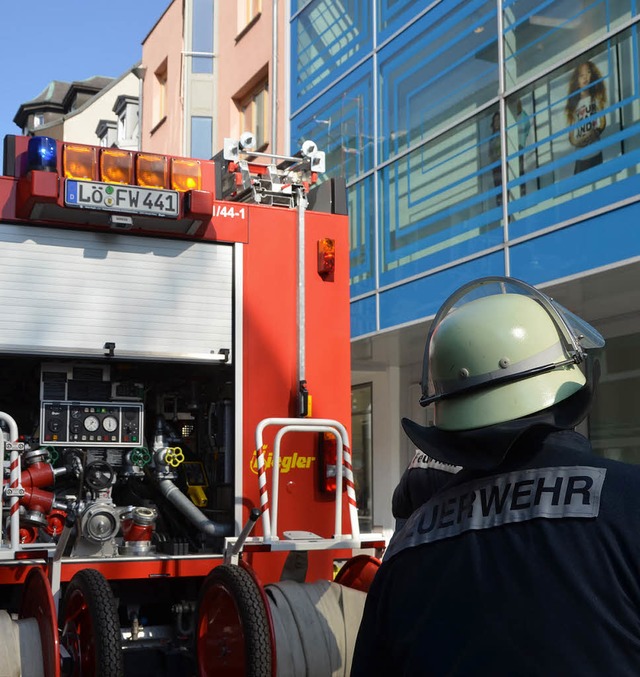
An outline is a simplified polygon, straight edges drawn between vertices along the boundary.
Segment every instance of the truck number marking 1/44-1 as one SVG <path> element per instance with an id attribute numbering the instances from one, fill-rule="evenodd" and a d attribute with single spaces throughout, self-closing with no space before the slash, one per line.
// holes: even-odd
<path id="1" fill-rule="evenodd" d="M 230 205 L 226 205 L 216 204 L 213 209 L 213 216 L 223 218 L 235 218 L 244 219 L 246 214 L 245 207 L 236 208 Z"/>

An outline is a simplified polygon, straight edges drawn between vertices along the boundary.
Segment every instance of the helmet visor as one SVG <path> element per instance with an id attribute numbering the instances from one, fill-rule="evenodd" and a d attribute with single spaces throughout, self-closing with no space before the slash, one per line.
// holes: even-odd
<path id="1" fill-rule="evenodd" d="M 604 339 L 596 329 L 542 292 L 530 285 L 514 278 L 500 277 L 485 277 L 462 286 L 446 300 L 434 318 L 427 338 L 423 364 L 421 405 L 425 406 L 434 401 L 482 388 L 492 387 L 559 368 L 568 364 L 580 364 L 586 357 L 586 351 L 601 348 L 605 345 Z M 541 305 L 556 326 L 558 334 L 566 359 L 559 362 L 553 362 L 536 365 L 525 371 L 496 378 L 453 392 L 448 392 L 434 383 L 429 370 L 432 339 L 439 326 L 446 317 L 462 306 L 478 299 L 503 294 L 520 294 L 531 298 Z"/>

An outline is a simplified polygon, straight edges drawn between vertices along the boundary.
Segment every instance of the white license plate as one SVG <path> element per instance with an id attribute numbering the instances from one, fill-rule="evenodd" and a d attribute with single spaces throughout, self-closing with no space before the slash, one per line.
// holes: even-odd
<path id="1" fill-rule="evenodd" d="M 178 217 L 179 195 L 177 191 L 143 188 L 134 186 L 82 181 L 67 179 L 65 183 L 65 205 L 68 206 L 110 211 L 169 217 Z"/>

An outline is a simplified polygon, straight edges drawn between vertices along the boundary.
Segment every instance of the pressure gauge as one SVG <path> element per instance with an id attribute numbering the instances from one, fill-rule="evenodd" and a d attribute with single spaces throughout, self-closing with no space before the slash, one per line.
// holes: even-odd
<path id="1" fill-rule="evenodd" d="M 104 428 L 107 432 L 113 432 L 117 430 L 118 424 L 116 417 L 110 415 L 103 418 L 102 424 Z"/>
<path id="2" fill-rule="evenodd" d="M 52 419 L 48 421 L 48 426 L 47 426 L 50 431 L 55 433 L 60 431 L 62 424 L 60 419 Z"/>
<path id="3" fill-rule="evenodd" d="M 88 415 L 84 420 L 84 425 L 87 431 L 91 432 L 95 432 L 99 428 L 100 422 L 98 418 L 94 415 Z"/>

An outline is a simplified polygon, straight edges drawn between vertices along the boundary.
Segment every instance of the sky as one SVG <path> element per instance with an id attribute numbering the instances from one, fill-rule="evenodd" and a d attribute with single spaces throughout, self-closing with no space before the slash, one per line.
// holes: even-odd
<path id="1" fill-rule="evenodd" d="M 94 75 L 118 77 L 141 60 L 142 42 L 172 0 L 110 0 L 104 3 L 93 0 L 31 0 L 27 3 L 10 0 L 0 0 L 0 54 L 2 93 L 0 97 L 0 167 L 1 171 L 2 141 L 7 134 L 22 134 L 13 119 L 21 104 L 36 98 L 52 80 L 72 81 L 85 79 Z"/>

